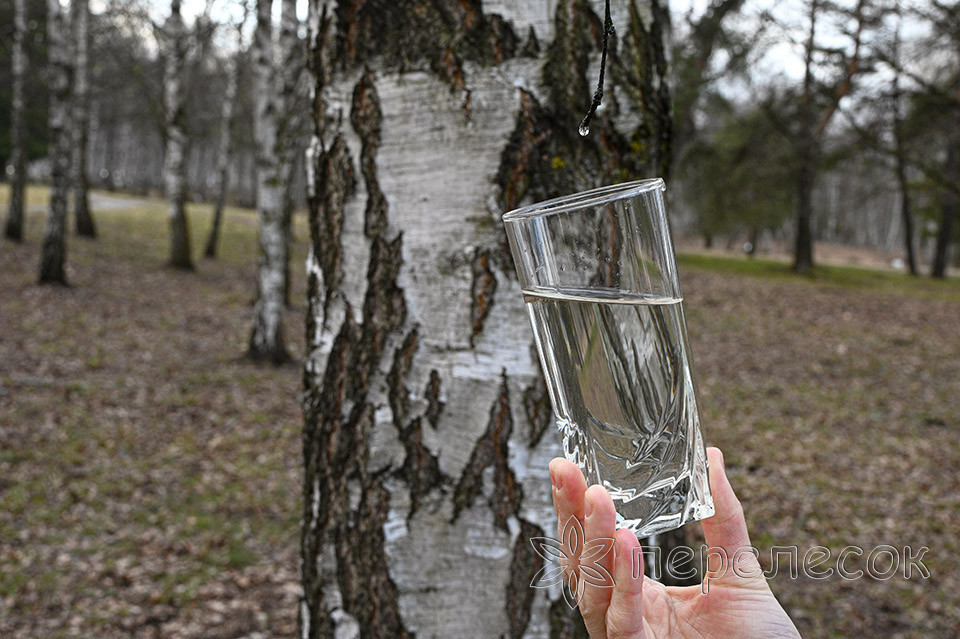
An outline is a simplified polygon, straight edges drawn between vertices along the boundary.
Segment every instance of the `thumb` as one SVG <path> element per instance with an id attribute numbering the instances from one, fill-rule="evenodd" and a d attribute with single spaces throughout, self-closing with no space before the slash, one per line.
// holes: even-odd
<path id="1" fill-rule="evenodd" d="M 732 574 L 735 559 L 739 572 L 748 573 L 759 571 L 759 563 L 752 551 L 743 509 L 726 475 L 723 456 L 718 448 L 708 448 L 709 480 L 715 508 L 715 515 L 701 521 L 706 543 L 709 547 L 708 571 L 715 575 Z"/>

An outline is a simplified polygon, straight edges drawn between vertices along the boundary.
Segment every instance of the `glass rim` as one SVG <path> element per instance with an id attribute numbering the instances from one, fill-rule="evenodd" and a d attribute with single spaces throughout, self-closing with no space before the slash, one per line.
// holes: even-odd
<path id="1" fill-rule="evenodd" d="M 533 218 L 559 214 L 603 204 L 665 188 L 663 179 L 658 177 L 639 180 L 600 187 L 535 203 L 509 211 L 502 216 L 502 221 L 506 223 Z"/>

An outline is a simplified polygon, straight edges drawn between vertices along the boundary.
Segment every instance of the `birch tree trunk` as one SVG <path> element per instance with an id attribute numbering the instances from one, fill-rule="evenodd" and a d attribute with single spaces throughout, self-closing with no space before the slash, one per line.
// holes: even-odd
<path id="1" fill-rule="evenodd" d="M 171 236 L 170 266 L 193 270 L 188 225 L 185 208 L 186 194 L 185 159 L 186 146 L 184 80 L 187 43 L 187 30 L 181 15 L 181 0 L 172 0 L 170 16 L 163 27 L 166 49 L 164 84 L 164 100 L 166 123 L 164 174 L 165 191 L 168 201 Z"/>
<path id="2" fill-rule="evenodd" d="M 212 223 L 205 250 L 205 257 L 210 258 L 216 257 L 222 219 L 229 182 L 229 168 L 232 137 L 232 127 L 235 104 L 243 51 L 243 30 L 246 20 L 246 11 L 244 18 L 237 26 L 237 40 L 238 50 L 236 55 L 231 61 L 227 76 L 227 82 L 224 93 L 221 116 L 217 171 L 218 179 L 218 190 L 213 213 Z"/>
<path id="3" fill-rule="evenodd" d="M 532 343 L 532 337 L 500 220 L 501 213 L 524 203 L 611 182 L 664 173 L 670 158 L 671 115 L 663 40 L 667 25 L 666 5 L 617 2 L 605 104 L 585 139 L 576 130 L 591 102 L 603 32 L 602 1 L 560 0 L 367 3 L 360 0 L 310 0 L 310 66 L 316 84 L 312 108 L 315 133 L 308 158 L 311 247 L 308 265 L 307 355 L 304 373 L 304 499 L 301 566 L 303 590 L 300 618 L 301 637 L 586 637 L 577 611 L 569 609 L 558 592 L 528 587 L 542 563 L 529 538 L 556 534 L 547 463 L 562 452 Z"/>
<path id="4" fill-rule="evenodd" d="M 50 198 L 42 246 L 39 283 L 52 283 L 65 284 L 67 198 L 71 177 L 71 139 L 70 132 L 71 104 L 71 71 L 68 16 L 58 0 L 48 0 L 47 24 L 50 98 L 48 122 L 49 132 L 49 152 L 51 172 Z"/>
<path id="5" fill-rule="evenodd" d="M 283 230 L 288 248 L 293 242 L 293 215 L 296 204 L 303 195 L 294 191 L 293 185 L 297 183 L 295 173 L 298 157 L 304 150 L 303 139 L 306 135 L 306 104 L 301 94 L 305 57 L 298 34 L 299 22 L 296 11 L 296 0 L 282 0 L 280 34 L 279 39 L 282 55 L 280 74 L 282 85 L 280 93 L 282 104 L 282 116 L 280 122 L 279 153 L 285 187 L 283 210 Z M 284 283 L 283 298 L 285 306 L 290 306 L 290 251 L 287 250 L 284 265 Z"/>
<path id="6" fill-rule="evenodd" d="M 280 65 L 289 60 L 297 41 L 296 0 L 282 0 L 281 49 L 279 59 L 275 55 L 273 43 L 272 0 L 258 0 L 254 50 L 255 131 L 257 146 L 257 206 L 259 218 L 259 256 L 256 300 L 254 307 L 249 353 L 251 358 L 279 364 L 289 360 L 283 336 L 288 249 L 288 235 L 284 225 L 290 177 L 287 131 L 289 120 L 288 106 L 292 103 L 286 78 L 288 72 Z"/>
<path id="7" fill-rule="evenodd" d="M 11 193 L 4 234 L 11 240 L 22 241 L 23 226 L 24 193 L 26 184 L 25 161 L 24 80 L 27 62 L 24 41 L 26 30 L 26 0 L 13 0 L 14 32 L 12 52 L 11 121 L 11 150 L 10 165 L 13 170 L 11 177 Z"/>
<path id="8" fill-rule="evenodd" d="M 89 208 L 87 172 L 87 154 L 89 115 L 89 0 L 71 0 L 71 11 L 75 56 L 72 133 L 73 137 L 73 183 L 74 207 L 77 235 L 96 238 L 96 228 Z"/>

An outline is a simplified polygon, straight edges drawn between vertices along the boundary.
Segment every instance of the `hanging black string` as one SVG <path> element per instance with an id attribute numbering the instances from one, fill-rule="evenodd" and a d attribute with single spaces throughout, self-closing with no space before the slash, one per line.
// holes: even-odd
<path id="1" fill-rule="evenodd" d="M 579 132 L 581 136 L 587 136 L 590 131 L 590 122 L 601 104 L 603 96 L 604 79 L 608 50 L 609 38 L 614 32 L 614 28 L 611 16 L 610 4 L 610 0 L 605 0 L 605 8 L 604 29 L 602 41 L 601 61 L 598 86 L 594 94 L 590 109 L 584 118 L 579 128 Z"/>

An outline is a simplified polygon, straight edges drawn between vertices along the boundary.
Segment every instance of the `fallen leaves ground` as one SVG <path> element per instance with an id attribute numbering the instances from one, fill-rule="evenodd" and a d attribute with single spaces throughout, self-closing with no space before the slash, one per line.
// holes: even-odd
<path id="1" fill-rule="evenodd" d="M 69 237 L 69 289 L 34 286 L 43 213 L 31 213 L 24 245 L 0 242 L 0 637 L 294 637 L 296 632 L 300 452 L 299 369 L 257 367 L 243 360 L 253 289 L 256 220 L 249 212 L 229 211 L 220 261 L 199 261 L 196 274 L 165 269 L 166 232 L 163 203 L 146 201 L 136 210 L 104 210 L 97 215 L 102 237 L 94 242 Z M 779 575 L 772 585 L 806 637 L 956 637 L 960 631 L 960 417 L 960 283 L 914 282 L 898 275 L 825 268 L 813 279 L 796 279 L 780 265 L 689 256 L 680 264 L 708 444 L 723 447 L 731 478 L 745 506 L 754 541 L 764 556 L 773 545 L 828 546 L 835 554 L 848 545 L 926 546 L 930 579 L 846 580 L 835 575 L 823 581 Z M 295 289 L 286 332 L 293 354 L 302 354 L 302 240 L 294 263 Z M 197 207 L 191 214 L 197 246 L 205 233 L 207 210 Z M 32 200 L 42 209 L 42 192 L 31 191 Z"/>

